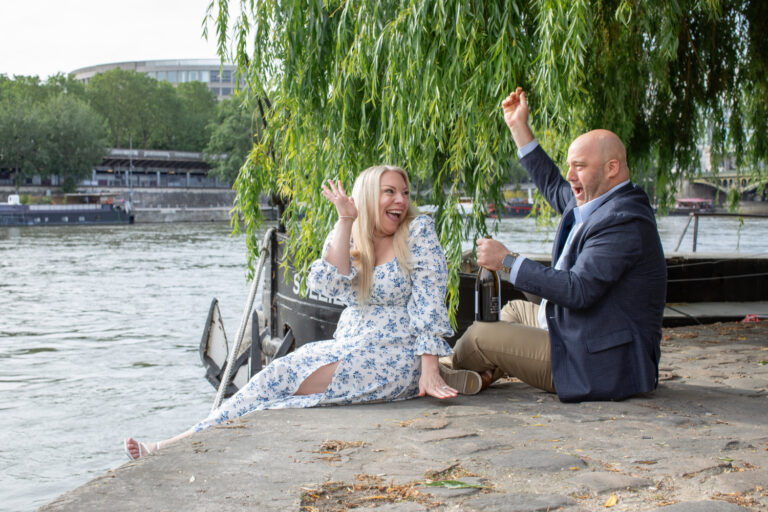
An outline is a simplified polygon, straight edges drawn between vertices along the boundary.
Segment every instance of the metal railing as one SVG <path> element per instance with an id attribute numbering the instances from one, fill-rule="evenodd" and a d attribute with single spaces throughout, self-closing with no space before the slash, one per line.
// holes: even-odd
<path id="1" fill-rule="evenodd" d="M 768 218 L 768 214 L 750 214 L 730 213 L 708 212 L 691 212 L 687 222 L 677 242 L 674 252 L 677 252 L 693 219 L 694 224 L 693 231 L 692 248 L 692 252 L 696 252 L 697 247 L 698 235 L 699 217 L 728 217 L 751 218 Z"/>

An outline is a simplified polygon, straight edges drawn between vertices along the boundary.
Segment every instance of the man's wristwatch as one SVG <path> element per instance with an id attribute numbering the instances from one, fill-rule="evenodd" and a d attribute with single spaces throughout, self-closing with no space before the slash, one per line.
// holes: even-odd
<path id="1" fill-rule="evenodd" d="M 511 252 L 504 256 L 502 263 L 502 270 L 507 273 L 511 273 L 511 269 L 515 261 L 519 254 L 514 252 Z"/>

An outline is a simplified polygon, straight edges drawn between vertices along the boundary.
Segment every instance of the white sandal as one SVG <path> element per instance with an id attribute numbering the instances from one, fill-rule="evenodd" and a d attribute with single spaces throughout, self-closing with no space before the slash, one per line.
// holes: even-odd
<path id="1" fill-rule="evenodd" d="M 143 443 L 137 441 L 139 451 L 139 455 L 135 457 L 133 456 L 128 448 L 128 440 L 132 438 L 124 439 L 124 451 L 130 460 L 136 460 L 150 454 L 159 449 L 159 443 L 155 443 L 156 445 L 155 450 L 150 450 L 149 448 L 145 448 Z"/>

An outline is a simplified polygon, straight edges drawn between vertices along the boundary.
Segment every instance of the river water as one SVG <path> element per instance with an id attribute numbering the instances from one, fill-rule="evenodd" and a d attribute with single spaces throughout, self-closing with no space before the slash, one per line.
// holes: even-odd
<path id="1" fill-rule="evenodd" d="M 245 239 L 231 236 L 226 223 L 188 223 L 98 227 L 0 228 L 0 361 L 0 510 L 31 510 L 125 462 L 121 439 L 130 436 L 153 441 L 182 431 L 207 414 L 216 392 L 206 381 L 197 350 L 211 298 L 218 297 L 230 338 L 235 335 L 248 291 L 245 275 Z M 768 255 L 768 220 L 747 218 L 741 230 L 736 219 L 708 218 L 700 220 L 699 252 L 735 252 Z M 537 227 L 531 219 L 504 219 L 497 236 L 510 248 L 525 253 L 549 253 L 553 230 Z M 682 217 L 661 217 L 659 226 L 666 251 L 673 251 L 687 218 Z M 690 231 L 680 250 L 690 251 Z"/>

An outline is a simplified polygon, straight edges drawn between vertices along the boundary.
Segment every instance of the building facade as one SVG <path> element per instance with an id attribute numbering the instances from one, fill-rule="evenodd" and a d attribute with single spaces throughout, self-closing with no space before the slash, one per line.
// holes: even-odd
<path id="1" fill-rule="evenodd" d="M 235 66 L 228 64 L 222 65 L 218 59 L 183 59 L 181 60 L 154 60 L 121 62 L 96 65 L 77 69 L 71 72 L 77 80 L 87 83 L 94 76 L 117 68 L 146 74 L 159 81 L 166 81 L 175 86 L 181 83 L 197 81 L 205 83 L 218 99 L 230 98 L 236 88 Z"/>

